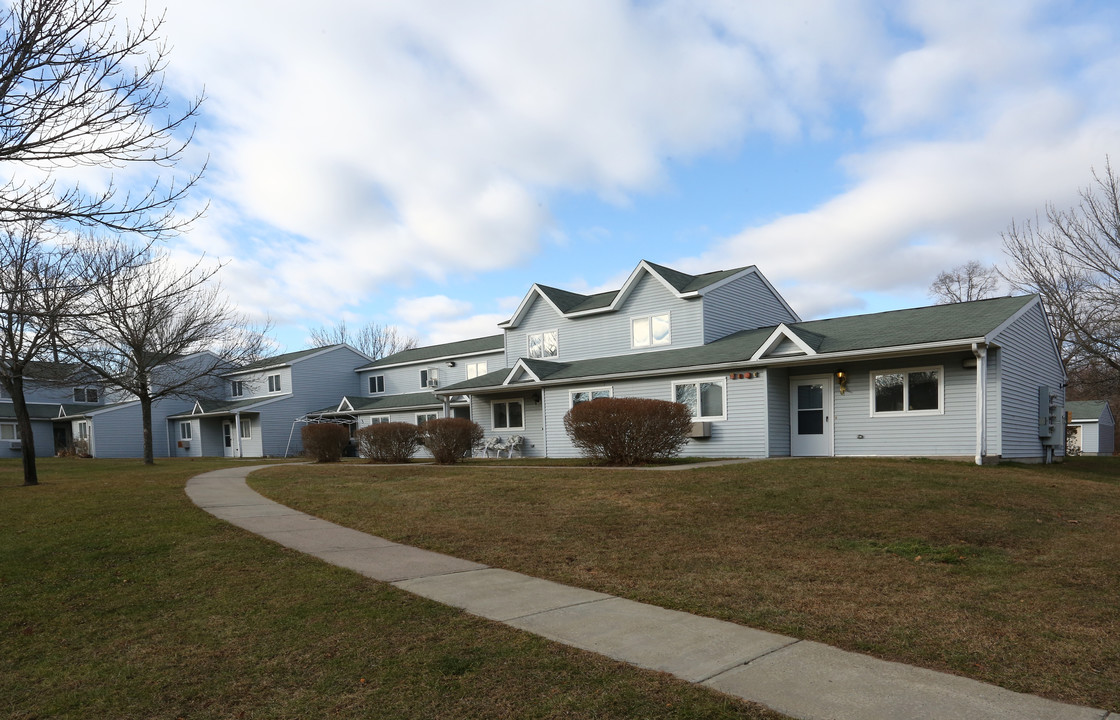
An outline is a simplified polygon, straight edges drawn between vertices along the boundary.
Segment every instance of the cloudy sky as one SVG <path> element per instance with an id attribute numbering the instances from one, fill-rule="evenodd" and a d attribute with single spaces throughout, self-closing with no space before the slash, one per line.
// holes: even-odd
<path id="1" fill-rule="evenodd" d="M 694 272 L 756 264 L 805 319 L 927 304 L 927 288 L 938 271 L 974 259 L 1002 262 L 1000 233 L 1012 219 L 1032 218 L 1049 201 L 1068 207 L 1109 155 L 1120 159 L 1120 4 L 1016 0 L 883 2 L 809 0 L 802 2 L 572 0 L 467 2 L 171 0 L 163 32 L 172 47 L 166 85 L 174 94 L 207 96 L 191 152 L 210 161 L 198 199 L 211 203 L 207 215 L 176 247 L 226 259 L 222 282 L 238 304 L 257 317 L 270 316 L 282 350 L 304 348 L 309 328 L 339 320 L 398 324 L 427 343 L 494 333 L 534 281 L 581 292 L 616 288 L 642 258 Z"/>

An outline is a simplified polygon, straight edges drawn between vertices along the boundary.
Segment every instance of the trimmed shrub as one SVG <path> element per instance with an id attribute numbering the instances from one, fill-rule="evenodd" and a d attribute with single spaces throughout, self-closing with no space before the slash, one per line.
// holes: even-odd
<path id="1" fill-rule="evenodd" d="M 601 398 L 577 404 L 564 416 L 564 426 L 573 443 L 584 455 L 607 463 L 627 466 L 664 460 L 677 455 L 685 445 L 692 425 L 691 412 L 684 404 L 667 401 L 641 398 Z"/>
<path id="2" fill-rule="evenodd" d="M 400 463 L 407 462 L 421 445 L 420 428 L 413 424 L 400 422 L 390 422 L 370 425 L 357 431 L 359 452 L 371 462 Z"/>
<path id="3" fill-rule="evenodd" d="M 441 464 L 451 464 L 469 455 L 474 448 L 480 446 L 483 440 L 484 432 L 478 424 L 465 418 L 442 418 L 427 421 L 420 427 L 423 443 L 432 454 L 436 461 Z"/>
<path id="4" fill-rule="evenodd" d="M 305 456 L 319 463 L 334 462 L 339 462 L 345 449 L 350 442 L 350 432 L 348 426 L 334 423 L 315 423 L 304 426 L 301 430 L 301 437 Z"/>

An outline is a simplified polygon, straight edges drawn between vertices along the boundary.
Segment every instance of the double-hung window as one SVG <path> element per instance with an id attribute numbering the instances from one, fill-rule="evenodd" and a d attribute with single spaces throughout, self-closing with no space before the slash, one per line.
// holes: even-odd
<path id="1" fill-rule="evenodd" d="M 268 388 L 268 392 L 273 393 L 280 392 L 282 391 L 281 376 L 280 374 L 272 374 L 267 377 Z"/>
<path id="2" fill-rule="evenodd" d="M 369 418 L 368 423 L 370 425 L 381 424 L 390 422 L 390 416 L 373 416 Z"/>
<path id="3" fill-rule="evenodd" d="M 481 361 L 479 362 L 467 363 L 466 368 L 466 378 L 471 379 L 487 373 L 487 365 L 486 361 Z"/>
<path id="4" fill-rule="evenodd" d="M 549 358 L 558 356 L 558 331 L 553 330 L 542 332 L 527 334 L 527 353 L 529 358 Z"/>
<path id="5" fill-rule="evenodd" d="M 91 403 L 96 403 L 98 400 L 98 390 L 95 388 L 74 388 L 74 402 Z"/>
<path id="6" fill-rule="evenodd" d="M 931 367 L 871 372 L 871 416 L 900 413 L 909 414 L 939 414 L 943 412 L 943 367 Z"/>
<path id="7" fill-rule="evenodd" d="M 671 344 L 671 325 L 669 312 L 657 315 L 633 318 L 631 319 L 632 331 L 632 348 L 642 348 L 662 346 L 667 346 Z"/>
<path id="8" fill-rule="evenodd" d="M 420 388 L 438 387 L 439 373 L 438 368 L 429 368 L 420 370 Z"/>
<path id="9" fill-rule="evenodd" d="M 20 440 L 18 425 L 14 423 L 0 423 L 0 440 Z"/>
<path id="10" fill-rule="evenodd" d="M 246 419 L 242 419 L 240 423 L 240 437 L 243 439 L 251 439 L 252 435 L 252 422 Z"/>
<path id="11" fill-rule="evenodd" d="M 239 380 L 237 381 L 231 381 L 231 397 L 239 397 L 243 396 L 244 392 L 244 382 Z"/>
<path id="12" fill-rule="evenodd" d="M 725 386 L 723 378 L 706 380 L 673 383 L 673 394 L 674 400 L 687 406 L 691 413 L 694 421 L 724 420 L 726 416 L 725 409 Z"/>
<path id="13" fill-rule="evenodd" d="M 188 440 L 192 439 L 192 423 L 189 421 L 179 422 L 180 436 L 180 440 Z"/>
<path id="14" fill-rule="evenodd" d="M 385 389 L 384 376 L 380 375 L 371 375 L 368 379 L 369 394 L 375 394 L 384 393 Z"/>
<path id="15" fill-rule="evenodd" d="M 493 430 L 519 430 L 524 429 L 523 410 L 523 404 L 521 400 L 510 400 L 493 402 Z"/>
<path id="16" fill-rule="evenodd" d="M 79 440 L 88 440 L 89 436 L 89 423 L 85 421 L 81 421 L 77 423 Z"/>
<path id="17" fill-rule="evenodd" d="M 608 387 L 604 388 L 598 388 L 577 390 L 569 391 L 570 408 L 582 402 L 587 402 L 595 399 L 612 397 L 612 389 Z"/>

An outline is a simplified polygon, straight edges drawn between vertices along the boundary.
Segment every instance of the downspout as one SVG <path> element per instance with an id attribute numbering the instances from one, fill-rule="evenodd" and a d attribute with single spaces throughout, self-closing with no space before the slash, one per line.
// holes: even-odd
<path id="1" fill-rule="evenodd" d="M 986 384 L 987 366 L 987 344 L 973 342 L 972 351 L 976 359 L 976 448 L 975 463 L 982 466 L 987 453 L 987 388 Z"/>
<path id="2" fill-rule="evenodd" d="M 243 457 L 241 441 L 241 422 L 240 411 L 235 414 L 235 427 L 236 449 L 236 454 L 239 458 Z"/>

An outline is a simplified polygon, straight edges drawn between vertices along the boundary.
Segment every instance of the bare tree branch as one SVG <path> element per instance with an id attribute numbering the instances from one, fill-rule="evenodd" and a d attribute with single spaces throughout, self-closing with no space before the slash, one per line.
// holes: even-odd
<path id="1" fill-rule="evenodd" d="M 977 300 L 995 296 L 999 289 L 1000 275 L 996 266 L 985 266 L 978 261 L 972 260 L 949 271 L 942 271 L 928 289 L 930 296 L 936 299 L 938 304 L 946 304 Z"/>
<path id="2" fill-rule="evenodd" d="M 313 347 L 340 344 L 347 344 L 372 358 L 377 359 L 416 347 L 418 343 L 418 339 L 403 334 L 395 325 L 383 325 L 373 322 L 368 323 L 352 333 L 344 320 L 331 327 L 323 326 L 312 329 L 309 336 Z"/>

